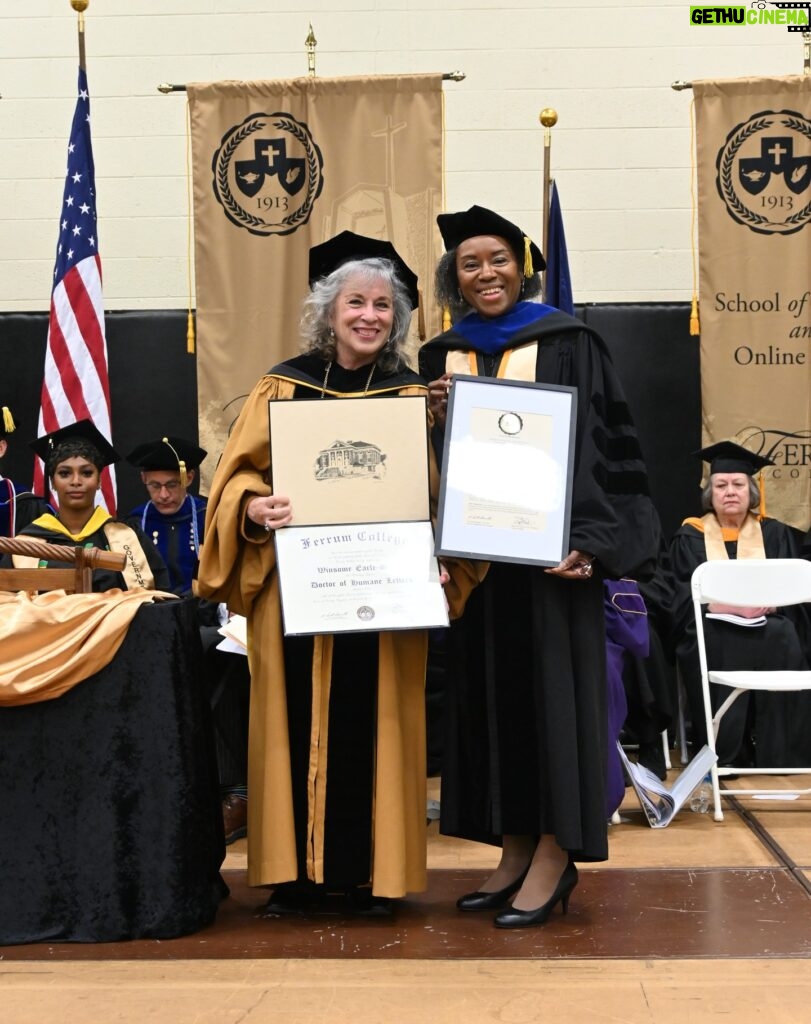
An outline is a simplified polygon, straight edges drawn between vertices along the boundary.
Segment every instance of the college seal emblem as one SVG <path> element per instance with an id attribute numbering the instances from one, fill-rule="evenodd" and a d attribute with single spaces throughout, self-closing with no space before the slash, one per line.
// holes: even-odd
<path id="1" fill-rule="evenodd" d="M 800 230 L 811 221 L 811 120 L 796 111 L 761 111 L 733 129 L 718 153 L 716 185 L 729 214 L 737 222 L 761 234 L 790 234 Z"/>
<path id="2" fill-rule="evenodd" d="M 252 114 L 226 132 L 214 154 L 212 162 L 214 192 L 226 215 L 235 224 L 256 235 L 290 234 L 307 222 L 315 202 L 323 189 L 323 157 L 306 124 L 284 112 Z"/>

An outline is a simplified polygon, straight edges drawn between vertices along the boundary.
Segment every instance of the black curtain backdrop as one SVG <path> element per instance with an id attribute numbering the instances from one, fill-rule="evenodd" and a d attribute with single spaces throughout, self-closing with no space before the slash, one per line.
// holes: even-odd
<path id="1" fill-rule="evenodd" d="M 701 463 L 689 455 L 701 445 L 699 338 L 689 336 L 689 303 L 645 303 L 577 306 L 576 314 L 603 336 L 617 366 L 639 433 L 650 476 L 652 495 L 659 511 L 666 536 L 672 534 L 685 516 L 699 512 L 698 504 Z M 122 455 L 141 442 L 170 433 L 197 440 L 196 357 L 186 352 L 186 314 L 185 310 L 109 312 L 106 316 L 112 411 L 113 444 Z M 22 484 L 30 484 L 33 462 L 28 443 L 36 433 L 48 322 L 47 313 L 0 314 L 0 404 L 9 404 L 19 420 L 19 430 L 11 436 L 8 455 L 0 466 L 0 472 Z M 123 462 L 118 468 L 119 511 L 123 514 L 146 498 L 137 470 Z M 209 459 L 216 461 L 220 452 L 209 452 Z"/>

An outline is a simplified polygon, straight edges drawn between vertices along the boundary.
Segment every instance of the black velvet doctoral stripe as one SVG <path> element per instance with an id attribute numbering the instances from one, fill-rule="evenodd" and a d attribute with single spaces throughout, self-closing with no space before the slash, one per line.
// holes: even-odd
<path id="1" fill-rule="evenodd" d="M 599 415 L 610 429 L 627 426 L 633 427 L 633 421 L 629 406 L 625 400 L 611 400 L 601 394 L 594 394 L 592 398 L 592 404 Z"/>
<path id="2" fill-rule="evenodd" d="M 610 435 L 604 429 L 596 428 L 592 434 L 597 447 L 608 460 L 617 462 L 635 460 L 642 460 L 642 452 L 637 438 L 633 435 Z"/>
<path id="3" fill-rule="evenodd" d="M 325 881 L 328 886 L 343 887 L 367 884 L 371 878 L 372 831 L 378 672 L 378 633 L 336 635 L 334 641 L 329 724 L 324 862 Z"/>
<path id="4" fill-rule="evenodd" d="M 192 933 L 210 923 L 227 890 L 219 874 L 224 847 L 215 758 L 207 698 L 200 686 L 200 643 L 194 607 L 190 600 L 146 605 L 139 610 L 112 664 L 55 700 L 0 711 L 0 944 L 46 941 L 107 942 L 138 938 L 167 938 Z"/>
<path id="5" fill-rule="evenodd" d="M 614 495 L 648 495 L 648 489 L 647 474 L 643 471 L 609 469 L 598 463 L 593 466 L 593 475 L 600 488 L 607 494 Z"/>

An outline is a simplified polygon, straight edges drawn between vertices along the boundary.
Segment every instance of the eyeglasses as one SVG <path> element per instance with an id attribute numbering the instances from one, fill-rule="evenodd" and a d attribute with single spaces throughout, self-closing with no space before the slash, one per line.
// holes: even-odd
<path id="1" fill-rule="evenodd" d="M 147 490 L 152 494 L 158 494 L 164 489 L 171 493 L 177 492 L 181 485 L 180 480 L 171 480 L 163 483 L 155 482 L 150 482 L 146 483 Z"/>

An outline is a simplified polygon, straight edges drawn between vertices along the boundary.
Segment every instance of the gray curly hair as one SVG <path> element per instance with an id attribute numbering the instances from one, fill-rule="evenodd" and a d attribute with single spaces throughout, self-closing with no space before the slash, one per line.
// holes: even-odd
<path id="1" fill-rule="evenodd" d="M 366 284 L 384 282 L 392 293 L 393 311 L 392 330 L 376 361 L 381 370 L 392 371 L 404 362 L 403 352 L 407 341 L 412 312 L 408 291 L 397 274 L 395 266 L 390 260 L 375 257 L 361 260 L 351 260 L 315 282 L 303 305 L 300 329 L 304 352 L 317 355 L 327 360 L 334 360 L 336 356 L 335 338 L 331 333 L 330 318 L 334 310 L 335 302 L 348 281 L 355 278 Z"/>
<path id="2" fill-rule="evenodd" d="M 444 253 L 438 262 L 435 274 L 435 291 L 437 302 L 449 309 L 451 318 L 454 323 L 472 311 L 472 307 L 465 302 L 460 290 L 456 264 L 456 247 Z M 522 278 L 522 285 L 519 300 L 529 300 L 540 294 L 542 287 L 540 275 L 536 272 L 529 278 Z"/>

